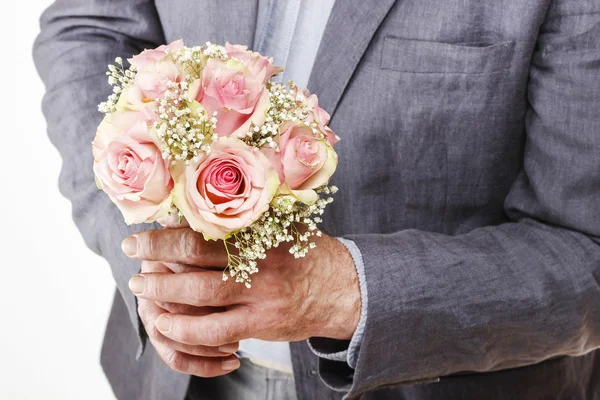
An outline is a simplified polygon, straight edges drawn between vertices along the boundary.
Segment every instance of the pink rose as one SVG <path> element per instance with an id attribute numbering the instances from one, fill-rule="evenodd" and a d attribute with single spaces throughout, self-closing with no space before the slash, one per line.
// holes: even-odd
<path id="1" fill-rule="evenodd" d="M 155 100 L 163 97 L 165 92 L 168 88 L 168 84 L 171 82 L 179 83 L 181 80 L 181 72 L 175 63 L 169 58 L 159 61 L 143 65 L 138 71 L 134 79 L 133 85 L 126 89 L 127 100 L 132 104 L 142 104 L 149 103 Z"/>
<path id="2" fill-rule="evenodd" d="M 322 133 L 324 137 L 331 146 L 334 146 L 340 139 L 329 127 L 328 125 L 330 121 L 330 115 L 318 105 L 318 97 L 314 94 L 310 95 L 309 91 L 306 89 L 303 91 L 297 88 L 294 93 L 295 98 L 306 106 L 309 114 L 303 117 L 299 116 L 302 119 L 309 125 L 315 123 L 318 130 Z"/>
<path id="3" fill-rule="evenodd" d="M 127 88 L 121 97 L 123 99 L 133 106 L 132 108 L 137 109 L 163 96 L 168 87 L 168 82 L 180 82 L 182 78 L 182 73 L 169 55 L 169 52 L 183 48 L 183 41 L 179 40 L 167 45 L 162 45 L 155 49 L 151 50 L 146 50 L 128 60 L 137 70 L 133 85 Z"/>
<path id="4" fill-rule="evenodd" d="M 155 106 L 154 98 L 145 97 L 146 95 L 139 85 L 131 85 L 124 89 L 121 94 L 118 101 L 117 106 L 118 110 L 131 111 L 139 111 L 151 107 Z"/>
<path id="5" fill-rule="evenodd" d="M 257 101 L 259 96 L 265 88 L 264 84 L 242 64 L 234 60 L 225 61 L 213 58 L 208 60 L 202 75 L 202 87 L 204 96 L 212 98 L 217 102 L 219 107 L 234 110 L 246 114 L 251 113 Z"/>
<path id="6" fill-rule="evenodd" d="M 265 57 L 259 53 L 248 50 L 247 46 L 237 45 L 233 45 L 227 42 L 225 48 L 228 56 L 236 59 L 240 61 L 256 76 L 264 76 L 263 83 L 265 83 L 274 76 L 283 71 L 282 67 L 273 65 L 273 59 Z"/>
<path id="7" fill-rule="evenodd" d="M 173 42 L 167 45 L 162 45 L 154 49 L 146 49 L 141 53 L 128 60 L 130 64 L 134 66 L 139 70 L 147 66 L 152 64 L 165 58 L 168 53 L 167 51 L 172 51 L 180 49 L 184 47 L 184 43 L 181 39 Z"/>
<path id="8" fill-rule="evenodd" d="M 194 83 L 190 89 L 190 96 L 194 97 L 205 109 L 209 115 L 217 111 L 217 124 L 216 131 L 219 136 L 235 136 L 246 133 L 253 121 L 256 125 L 262 125 L 266 118 L 265 114 L 270 105 L 269 94 L 263 82 L 265 71 L 256 76 L 240 62 L 232 59 L 225 61 L 211 57 L 207 62 L 202 74 L 202 80 Z"/>
<path id="9" fill-rule="evenodd" d="M 267 211 L 279 184 L 278 176 L 266 156 L 238 139 L 230 137 L 221 137 L 212 144 L 210 153 L 200 155 L 197 161 L 192 161 L 176 182 L 173 197 L 173 201 L 193 229 L 203 233 L 206 239 L 223 239 L 255 222 Z"/>
<path id="10" fill-rule="evenodd" d="M 318 196 L 314 189 L 325 186 L 337 168 L 338 157 L 333 148 L 324 140 L 316 138 L 310 127 L 301 122 L 292 123 L 288 122 L 283 124 L 280 128 L 280 154 L 268 148 L 264 150 L 276 169 L 280 179 L 285 184 L 281 191 L 285 194 L 288 190 L 304 203 L 311 204 L 317 200 Z"/>
<path id="11" fill-rule="evenodd" d="M 170 174 L 168 161 L 163 160 L 160 150 L 150 138 L 147 124 L 137 112 L 119 112 L 106 117 L 99 127 L 93 144 L 94 164 L 94 170 L 98 187 L 105 191 L 122 212 L 127 224 L 148 222 L 165 215 L 170 206 L 170 194 L 174 185 Z"/>

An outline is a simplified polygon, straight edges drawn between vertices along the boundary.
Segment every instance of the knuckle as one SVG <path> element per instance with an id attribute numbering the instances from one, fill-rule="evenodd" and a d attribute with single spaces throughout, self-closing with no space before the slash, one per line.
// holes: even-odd
<path id="1" fill-rule="evenodd" d="M 210 287 L 206 290 L 212 297 L 223 302 L 236 296 L 236 289 L 243 285 L 231 285 L 229 281 L 225 282 L 221 279 L 212 279 L 210 282 Z"/>
<path id="2" fill-rule="evenodd" d="M 199 239 L 199 235 L 194 231 L 190 229 L 183 229 L 180 238 L 180 247 L 187 260 L 192 260 L 196 259 L 198 254 L 201 254 L 202 250 L 202 244 Z"/>
<path id="3" fill-rule="evenodd" d="M 168 293 L 169 286 L 168 286 L 164 280 L 165 279 L 158 279 L 154 276 L 151 277 L 153 278 L 149 280 L 152 282 L 151 290 L 152 290 L 155 297 L 160 298 L 165 298 L 165 297 Z"/>
<path id="4" fill-rule="evenodd" d="M 161 236 L 155 231 L 147 231 L 144 236 L 147 239 L 143 243 L 143 247 L 145 247 L 145 252 L 147 256 L 153 259 L 157 258 L 161 244 Z"/>
<path id="5" fill-rule="evenodd" d="M 148 305 L 146 301 L 138 300 L 138 306 L 137 308 L 138 314 L 144 325 L 148 325 L 148 311 L 149 313 Z"/>
<path id="6" fill-rule="evenodd" d="M 274 304 L 272 311 L 277 320 L 281 320 L 284 316 L 288 315 L 288 317 L 291 313 L 291 312 L 290 308 L 285 303 L 281 302 Z"/>
<path id="7" fill-rule="evenodd" d="M 159 343 L 163 341 L 162 339 L 162 335 L 157 329 L 154 325 L 153 323 L 145 324 L 146 328 L 146 332 L 149 338 Z"/>
<path id="8" fill-rule="evenodd" d="M 206 332 L 208 344 L 208 346 L 218 346 L 229 343 L 236 342 L 242 338 L 239 337 L 244 335 L 242 333 L 245 329 L 245 323 L 241 322 L 235 325 L 231 324 L 216 323 L 209 327 Z"/>
<path id="9" fill-rule="evenodd" d="M 204 285 L 202 295 L 207 298 L 214 300 L 215 305 L 228 304 L 236 301 L 243 300 L 243 296 L 244 292 L 240 291 L 240 288 L 244 288 L 241 290 L 248 290 L 242 285 L 233 285 L 228 281 L 223 281 L 220 274 L 216 274 L 214 275 L 206 275 L 210 279 L 205 279 L 206 281 Z"/>
<path id="10" fill-rule="evenodd" d="M 182 343 L 191 344 L 195 344 L 196 338 L 194 334 L 193 335 L 193 330 L 188 321 L 181 321 L 173 326 L 174 335 L 177 339 L 176 340 Z"/>
<path id="11" fill-rule="evenodd" d="M 192 274 L 186 282 L 186 293 L 189 298 L 192 305 L 196 306 L 200 306 L 205 305 L 206 301 L 210 298 L 212 294 L 212 290 L 211 286 L 210 281 L 206 279 L 200 274 Z"/>
<path id="12" fill-rule="evenodd" d="M 237 336 L 242 326 L 242 325 L 235 327 L 232 325 L 224 325 L 226 326 L 222 326 L 223 337 L 222 339 L 224 343 L 233 342 L 237 340 Z"/>
<path id="13" fill-rule="evenodd" d="M 173 350 L 169 349 L 165 350 L 163 359 L 168 366 L 172 369 L 178 372 L 186 372 L 189 362 L 187 358 L 183 354 Z"/>
<path id="14" fill-rule="evenodd" d="M 220 324 L 214 324 L 206 329 L 206 335 L 207 341 L 206 345 L 211 346 L 218 346 L 225 343 L 223 340 L 224 335 L 221 328 Z"/>
<path id="15" fill-rule="evenodd" d="M 255 332 L 254 325 L 251 323 L 247 321 L 241 321 L 239 324 L 239 328 L 236 329 L 236 334 L 232 336 L 232 341 L 238 341 L 242 339 L 248 338 L 253 336 Z"/>
<path id="16" fill-rule="evenodd" d="M 162 335 L 160 333 L 156 328 L 154 324 L 154 320 L 149 316 L 149 306 L 147 301 L 140 301 L 138 305 L 138 314 L 141 320 L 147 335 L 147 336 L 153 340 L 157 340 L 161 338 Z"/>
<path id="17" fill-rule="evenodd" d="M 201 377 L 210 377 L 214 374 L 211 374 L 211 362 L 205 359 L 201 359 L 197 364 L 197 369 L 194 373 Z"/>
<path id="18" fill-rule="evenodd" d="M 280 299 L 283 297 L 282 294 L 286 293 L 286 290 L 283 288 L 284 282 L 279 281 L 279 279 L 272 279 L 269 281 L 269 285 L 265 286 L 263 290 L 266 298 L 269 299 Z"/>
<path id="19" fill-rule="evenodd" d="M 154 298 L 162 300 L 168 300 L 168 298 L 170 287 L 163 277 L 164 276 L 158 276 L 151 274 L 146 275 L 146 284 L 144 290 L 144 295 L 150 298 Z"/>
<path id="20" fill-rule="evenodd" d="M 145 284 L 144 288 L 143 295 L 149 297 L 154 297 L 160 289 L 157 288 L 158 285 L 152 274 L 146 274 L 148 275 L 144 275 L 145 279 Z"/>

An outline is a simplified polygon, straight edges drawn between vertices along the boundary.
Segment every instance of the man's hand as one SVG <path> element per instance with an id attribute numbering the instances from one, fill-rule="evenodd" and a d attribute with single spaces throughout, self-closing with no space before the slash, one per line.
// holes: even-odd
<path id="1" fill-rule="evenodd" d="M 350 340 L 358 324 L 361 302 L 357 275 L 352 258 L 343 245 L 335 239 L 324 235 L 316 240 L 317 245 L 305 258 L 295 259 L 284 246 L 269 251 L 267 258 L 259 264 L 260 271 L 254 278 L 251 290 L 235 282 L 222 280 L 222 270 L 226 267 L 227 257 L 222 242 L 205 241 L 201 235 L 188 228 L 140 232 L 125 240 L 123 248 L 130 257 L 137 259 L 217 268 L 213 271 L 173 273 L 143 273 L 132 278 L 130 286 L 135 294 L 141 299 L 200 307 L 222 307 L 224 311 L 201 315 L 186 315 L 179 313 L 164 313 L 156 318 L 155 325 L 160 333 L 175 342 L 190 346 L 206 346 L 215 347 L 249 338 L 255 338 L 272 341 L 296 341 L 315 336 Z"/>
<path id="2" fill-rule="evenodd" d="M 239 362 L 233 353 L 238 350 L 238 343 L 231 343 L 218 347 L 195 345 L 188 345 L 176 342 L 162 335 L 155 327 L 155 322 L 158 317 L 169 312 L 175 312 L 188 315 L 203 316 L 213 311 L 208 308 L 201 308 L 177 304 L 155 302 L 144 298 L 138 298 L 138 312 L 146 330 L 149 339 L 160 357 L 169 367 L 180 372 L 205 377 L 212 377 L 226 374 L 239 367 Z M 142 274 L 150 273 L 172 274 L 171 269 L 159 262 L 142 261 Z"/>

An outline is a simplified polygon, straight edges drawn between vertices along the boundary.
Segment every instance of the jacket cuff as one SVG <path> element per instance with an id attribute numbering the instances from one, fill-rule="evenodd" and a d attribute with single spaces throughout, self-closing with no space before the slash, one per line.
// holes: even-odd
<path id="1" fill-rule="evenodd" d="M 308 346 L 314 354 L 323 359 L 336 362 L 346 362 L 353 370 L 356 366 L 357 360 L 364 333 L 366 324 L 367 314 L 368 298 L 363 258 L 360 250 L 354 241 L 342 238 L 335 238 L 346 247 L 352 257 L 358 275 L 361 298 L 361 314 L 358 325 L 350 341 L 339 340 L 326 338 L 314 337 L 308 339 Z"/>

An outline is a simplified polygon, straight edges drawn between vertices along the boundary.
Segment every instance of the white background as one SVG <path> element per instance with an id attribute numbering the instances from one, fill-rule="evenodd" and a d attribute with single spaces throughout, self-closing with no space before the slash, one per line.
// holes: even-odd
<path id="1" fill-rule="evenodd" d="M 70 203 L 59 194 L 57 183 L 61 162 L 59 155 L 48 139 L 40 104 L 44 89 L 34 67 L 31 55 L 32 43 L 38 32 L 38 18 L 52 0 L 11 0 L 2 3 L 3 19 L 0 29 L 1 50 L 0 55 L 0 137 L 0 207 L 2 224 L 0 230 L 0 302 L 2 309 L 0 316 L 0 399 L 5 400 L 83 400 L 110 400 L 114 397 L 99 364 L 99 353 L 114 288 L 109 266 L 105 261 L 88 250 L 71 219 Z"/>

